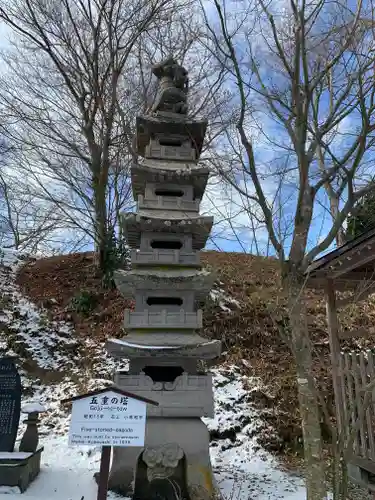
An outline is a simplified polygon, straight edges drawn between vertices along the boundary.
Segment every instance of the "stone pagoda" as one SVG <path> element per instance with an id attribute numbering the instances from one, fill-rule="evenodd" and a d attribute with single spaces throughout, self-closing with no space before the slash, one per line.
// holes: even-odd
<path id="1" fill-rule="evenodd" d="M 209 432 L 200 417 L 214 417 L 212 378 L 206 368 L 220 353 L 220 341 L 203 339 L 197 332 L 202 326 L 202 312 L 199 306 L 207 297 L 215 278 L 211 272 L 202 268 L 200 261 L 200 250 L 205 246 L 213 224 L 213 217 L 199 216 L 199 209 L 209 175 L 208 169 L 198 164 L 208 121 L 189 118 L 187 103 L 188 77 L 185 69 L 170 58 L 152 68 L 159 81 L 159 92 L 154 103 L 145 115 L 137 117 L 135 147 L 140 160 L 132 166 L 131 177 L 134 197 L 137 202 L 137 213 L 123 213 L 122 226 L 131 250 L 131 271 L 119 270 L 115 273 L 116 286 L 125 298 L 135 298 L 135 310 L 125 310 L 124 326 L 127 334 L 122 340 L 110 339 L 107 343 L 107 350 L 113 357 L 130 360 L 129 370 L 115 374 L 115 384 L 120 388 L 158 402 L 159 406 L 149 407 L 144 448 L 115 448 L 109 484 L 111 489 L 139 500 L 149 500 L 153 498 L 210 499 L 217 498 L 209 456 Z"/>

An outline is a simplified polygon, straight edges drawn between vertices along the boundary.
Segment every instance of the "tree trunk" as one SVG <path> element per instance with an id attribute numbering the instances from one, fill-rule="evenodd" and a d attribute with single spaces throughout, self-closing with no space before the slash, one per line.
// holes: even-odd
<path id="1" fill-rule="evenodd" d="M 306 308 L 303 290 L 304 284 L 304 275 L 299 276 L 296 271 L 289 269 L 284 275 L 283 286 L 288 295 L 288 304 L 290 323 L 290 342 L 296 364 L 297 385 L 304 444 L 304 455 L 306 474 L 307 500 L 326 500 L 327 496 L 325 477 L 325 469 L 322 452 L 322 440 L 318 402 L 313 388 L 312 353 L 312 347 L 309 337 L 306 319 Z"/>
<path id="2" fill-rule="evenodd" d="M 104 273 L 106 270 L 107 261 L 108 241 L 106 195 L 106 191 L 105 186 L 98 184 L 94 191 L 95 203 L 94 205 L 95 209 L 95 233 L 96 239 L 95 243 L 96 249 L 96 260 L 98 268 Z"/>

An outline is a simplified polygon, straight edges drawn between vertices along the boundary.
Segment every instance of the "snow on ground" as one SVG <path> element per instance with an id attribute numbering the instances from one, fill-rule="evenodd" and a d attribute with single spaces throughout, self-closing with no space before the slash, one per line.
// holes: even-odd
<path id="1" fill-rule="evenodd" d="M 4 496 L 4 500 L 93 500 L 96 496 L 97 489 L 96 484 L 93 478 L 93 474 L 98 471 L 100 460 L 100 453 L 99 449 L 90 449 L 68 448 L 65 436 L 52 436 L 41 441 L 44 448 L 42 459 L 42 468 L 39 476 L 21 496 L 17 488 L 0 487 L 0 498 Z M 110 492 L 108 496 L 108 500 L 121 498 Z"/>
<path id="2" fill-rule="evenodd" d="M 106 355 L 102 345 L 75 337 L 72 326 L 63 322 L 49 321 L 45 312 L 41 311 L 22 296 L 14 283 L 14 273 L 20 261 L 19 255 L 7 253 L 0 268 L 0 356 L 6 353 L 17 355 L 24 388 L 23 404 L 41 403 L 50 409 L 41 416 L 40 442 L 45 448 L 42 458 L 42 472 L 21 498 L 19 491 L 0 488 L 0 496 L 7 500 L 90 500 L 96 496 L 96 484 L 92 475 L 99 470 L 100 448 L 69 448 L 67 433 L 69 425 L 69 414 L 59 401 L 70 396 L 110 384 L 113 372 L 120 365 Z M 213 370 L 216 412 L 214 419 L 204 419 L 210 431 L 212 464 L 216 478 L 225 499 L 238 500 L 304 500 L 306 496 L 301 479 L 282 472 L 275 459 L 261 449 L 257 443 L 256 436 L 260 423 L 256 412 L 251 405 L 249 391 L 258 387 L 259 381 L 242 377 L 235 367 L 226 366 Z M 220 289 L 214 298 L 229 305 L 231 300 Z M 110 493 L 108 499 L 112 500 L 120 497 Z M 18 439 L 23 434 L 23 427 L 21 423 Z"/>
<path id="3" fill-rule="evenodd" d="M 213 288 L 210 292 L 209 296 L 212 301 L 219 305 L 222 310 L 226 312 L 231 312 L 232 310 L 240 307 L 240 303 L 235 299 L 226 293 L 222 287 L 224 284 L 220 282 L 216 282 Z"/>

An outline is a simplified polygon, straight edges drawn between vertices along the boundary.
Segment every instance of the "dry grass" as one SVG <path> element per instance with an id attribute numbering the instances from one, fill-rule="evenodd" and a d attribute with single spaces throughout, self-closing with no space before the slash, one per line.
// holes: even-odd
<path id="1" fill-rule="evenodd" d="M 301 430 L 297 403 L 293 361 L 287 346 L 281 339 L 275 319 L 287 323 L 288 317 L 279 282 L 278 264 L 276 260 L 235 253 L 202 252 L 203 262 L 215 268 L 218 273 L 220 282 L 219 286 L 240 303 L 240 308 L 233 308 L 232 312 L 226 312 L 210 300 L 205 308 L 204 334 L 211 338 L 218 338 L 223 342 L 224 360 L 237 364 L 246 375 L 258 377 L 262 380 L 264 388 L 253 392 L 254 404 L 263 411 L 264 431 L 262 435 L 262 443 L 265 448 L 279 453 L 286 453 L 291 457 L 300 453 Z M 132 304 L 124 300 L 116 290 L 104 290 L 101 286 L 101 280 L 96 271 L 91 252 L 43 259 L 26 264 L 19 272 L 17 281 L 23 292 L 39 305 L 45 307 L 52 318 L 72 321 L 78 335 L 89 336 L 101 341 L 110 336 L 118 337 L 122 335 L 123 310 Z M 329 369 L 329 352 L 326 329 L 325 309 L 322 293 L 307 292 L 308 322 L 315 353 L 315 373 L 328 406 L 332 406 L 332 387 Z M 342 314 L 342 323 L 344 328 L 364 326 L 370 330 L 375 324 L 375 307 L 369 302 L 360 306 L 349 308 Z M 70 306 L 72 298 L 83 289 L 95 295 L 97 304 L 88 316 L 74 312 Z M 373 346 L 375 337 L 371 331 L 369 337 L 360 344 L 356 341 L 347 341 L 342 345 L 346 349 Z M 325 436 L 329 439 L 328 428 L 323 425 Z"/>

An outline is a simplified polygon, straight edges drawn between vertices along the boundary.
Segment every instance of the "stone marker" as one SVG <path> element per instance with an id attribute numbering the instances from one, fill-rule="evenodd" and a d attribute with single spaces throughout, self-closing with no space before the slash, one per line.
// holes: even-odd
<path id="1" fill-rule="evenodd" d="M 153 73 L 159 80 L 159 92 L 148 114 L 136 117 L 135 149 L 140 159 L 131 166 L 131 175 L 133 194 L 137 202 L 137 213 L 122 214 L 122 227 L 131 250 L 132 271 L 118 270 L 115 274 L 116 286 L 125 298 L 135 297 L 135 310 L 126 310 L 124 325 L 127 335 L 120 339 L 108 339 L 107 349 L 112 356 L 130 359 L 129 371 L 116 373 L 115 384 L 119 388 L 156 401 L 160 404 L 149 408 L 144 449 L 115 447 L 109 484 L 111 489 L 126 495 L 133 495 L 134 500 L 172 499 L 211 500 L 218 498 L 209 455 L 209 432 L 201 417 L 214 417 L 212 377 L 207 368 L 221 353 L 221 341 L 204 339 L 197 331 L 202 327 L 202 310 L 198 307 L 206 298 L 215 280 L 215 275 L 201 266 L 200 251 L 206 244 L 213 222 L 213 217 L 200 215 L 199 210 L 209 175 L 209 170 L 198 163 L 202 148 L 208 120 L 189 117 L 187 100 L 188 72 L 171 57 L 153 67 Z"/>
<path id="2" fill-rule="evenodd" d="M 12 358 L 8 357 L 0 358 L 0 452 L 13 452 L 19 424 L 21 407 L 21 392 L 22 392 L 20 376 Z"/>
<path id="3" fill-rule="evenodd" d="M 21 395 L 22 389 L 20 376 L 12 358 L 10 357 L 0 358 L 0 486 L 18 487 L 22 493 L 26 490 L 30 483 L 38 476 L 40 469 L 41 455 L 44 448 L 38 446 L 37 430 L 36 426 L 38 422 L 37 415 L 41 410 L 40 405 L 35 405 L 31 408 L 33 419 L 27 421 L 28 425 L 27 429 L 21 443 L 25 443 L 19 451 L 14 451 L 14 447 L 17 435 L 19 425 L 21 409 Z"/>

